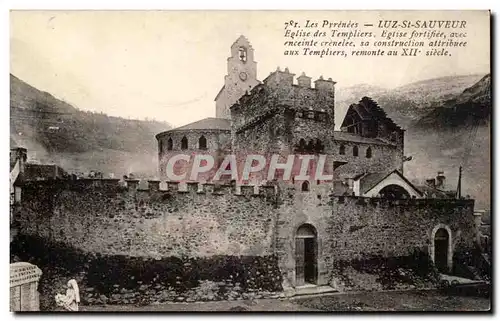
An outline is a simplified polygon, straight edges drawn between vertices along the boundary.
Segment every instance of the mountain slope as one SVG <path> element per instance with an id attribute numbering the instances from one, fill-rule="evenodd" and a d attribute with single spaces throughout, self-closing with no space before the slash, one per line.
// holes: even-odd
<path id="1" fill-rule="evenodd" d="M 490 205 L 491 171 L 491 137 L 491 75 L 486 75 L 477 82 L 452 98 L 445 101 L 435 102 L 434 106 L 438 106 L 416 121 L 408 130 L 406 140 L 406 153 L 413 156 L 414 160 L 405 164 L 405 173 L 411 177 L 431 177 L 439 170 L 444 170 L 447 174 L 449 188 L 456 188 L 459 166 L 463 166 L 463 195 L 469 194 L 476 199 L 476 208 L 489 209 Z"/>
<path id="2" fill-rule="evenodd" d="M 462 126 L 484 125 L 489 121 L 491 113 L 491 76 L 489 73 L 471 87 L 467 88 L 460 94 L 435 106 L 428 114 L 422 117 L 415 123 L 414 128 L 418 129 L 441 128 L 448 128 Z"/>
<path id="3" fill-rule="evenodd" d="M 171 128 L 170 124 L 154 121 L 132 120 L 108 116 L 102 113 L 96 113 L 79 110 L 71 105 L 33 87 L 14 76 L 10 74 L 10 112 L 11 138 L 16 145 L 26 147 L 28 151 L 29 159 L 41 162 L 56 163 L 73 172 L 88 172 L 92 170 L 102 171 L 106 173 L 111 172 L 121 175 L 133 171 L 140 175 L 155 175 L 157 168 L 156 162 L 157 148 L 156 141 L 154 137 L 157 133 Z"/>
<path id="4" fill-rule="evenodd" d="M 364 96 L 369 96 L 377 102 L 397 124 L 405 128 L 412 126 L 414 122 L 419 120 L 423 116 L 427 114 L 436 107 L 440 106 L 445 101 L 450 99 L 463 92 L 463 90 L 474 84 L 485 75 L 476 74 L 475 75 L 453 76 L 443 77 L 416 82 L 397 87 L 393 89 L 386 89 L 374 86 L 366 85 L 357 85 L 338 89 L 336 95 L 336 108 L 339 110 L 336 116 L 340 123 L 344 116 L 348 106 L 352 103 L 358 101 Z"/>

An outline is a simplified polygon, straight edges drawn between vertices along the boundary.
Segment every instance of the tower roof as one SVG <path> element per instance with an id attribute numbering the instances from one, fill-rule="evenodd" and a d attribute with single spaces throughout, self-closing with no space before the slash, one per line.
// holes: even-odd
<path id="1" fill-rule="evenodd" d="M 168 132 L 199 130 L 197 131 L 209 130 L 213 130 L 230 131 L 231 127 L 230 120 L 221 118 L 208 117 L 192 123 L 176 128 L 171 129 L 160 133 L 156 135 L 157 138 Z"/>
<path id="2" fill-rule="evenodd" d="M 201 120 L 185 125 L 178 128 L 172 129 L 175 130 L 196 130 L 211 129 L 226 130 L 230 130 L 230 122 L 228 119 L 218 118 L 208 117 L 210 118 L 205 118 Z"/>

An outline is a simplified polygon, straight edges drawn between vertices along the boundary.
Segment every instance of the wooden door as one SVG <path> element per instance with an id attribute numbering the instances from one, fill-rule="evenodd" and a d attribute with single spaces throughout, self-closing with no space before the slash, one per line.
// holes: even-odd
<path id="1" fill-rule="evenodd" d="M 296 286 L 304 285 L 305 283 L 305 277 L 304 273 L 305 271 L 304 267 L 305 255 L 305 245 L 304 238 L 296 238 Z"/>
<path id="2" fill-rule="evenodd" d="M 313 284 L 317 284 L 317 266 L 316 249 L 315 238 L 305 238 L 304 241 L 304 276 L 305 282 Z"/>
<path id="3" fill-rule="evenodd" d="M 448 232 L 444 229 L 439 229 L 436 233 L 434 243 L 434 251 L 435 265 L 438 270 L 442 273 L 448 273 L 448 255 L 449 237 Z"/>

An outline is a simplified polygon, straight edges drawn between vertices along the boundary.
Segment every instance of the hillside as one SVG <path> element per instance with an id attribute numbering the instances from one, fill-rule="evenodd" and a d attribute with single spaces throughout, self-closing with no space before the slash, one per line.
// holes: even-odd
<path id="1" fill-rule="evenodd" d="M 491 113 L 491 75 L 488 74 L 472 86 L 467 88 L 461 93 L 452 98 L 442 102 L 436 103 L 433 109 L 427 114 L 416 121 L 413 127 L 417 129 L 442 128 L 449 128 L 463 126 L 484 125 L 488 123 Z"/>
<path id="2" fill-rule="evenodd" d="M 56 163 L 71 172 L 81 172 L 85 173 L 93 170 L 120 175 L 133 172 L 140 176 L 151 176 L 156 175 L 157 165 L 157 146 L 154 135 L 172 127 L 164 122 L 133 120 L 108 116 L 102 113 L 96 113 L 79 110 L 71 105 L 33 87 L 14 76 L 10 74 L 10 126 L 11 142 L 28 149 L 28 156 L 30 160 L 46 163 Z"/>
<path id="3" fill-rule="evenodd" d="M 336 99 L 336 107 L 338 111 L 336 115 L 337 119 L 343 119 L 349 105 L 354 102 L 358 101 L 364 96 L 368 96 L 374 99 L 388 114 L 395 122 L 405 128 L 412 126 L 414 122 L 430 112 L 436 107 L 441 105 L 445 101 L 450 99 L 461 93 L 464 89 L 473 85 L 485 75 L 476 74 L 475 75 L 453 76 L 443 77 L 421 81 L 408 84 L 391 89 L 386 89 L 379 87 L 362 84 L 338 89 Z"/>
<path id="4" fill-rule="evenodd" d="M 490 208 L 491 166 L 490 154 L 491 150 L 491 75 L 486 75 L 474 84 L 448 100 L 435 102 L 432 110 L 413 123 L 408 130 L 407 135 L 406 153 L 415 159 L 404 166 L 409 176 L 420 177 L 434 173 L 441 169 L 447 172 L 449 187 L 455 188 L 458 177 L 458 167 L 463 165 L 463 185 L 464 195 L 468 194 L 476 198 L 476 208 L 486 209 Z M 427 164 L 423 168 L 421 164 Z"/>

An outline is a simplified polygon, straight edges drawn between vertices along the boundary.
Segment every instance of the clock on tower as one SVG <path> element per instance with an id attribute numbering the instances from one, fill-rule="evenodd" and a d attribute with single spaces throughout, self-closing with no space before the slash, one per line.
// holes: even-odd
<path id="1" fill-rule="evenodd" d="M 244 36 L 240 36 L 233 44 L 231 47 L 231 55 L 227 61 L 227 73 L 224 85 L 215 99 L 216 103 L 216 117 L 223 118 L 230 118 L 230 107 L 239 100 L 239 98 L 249 91 L 259 83 L 256 72 L 256 63 L 254 60 L 254 51 L 251 45 Z"/>

